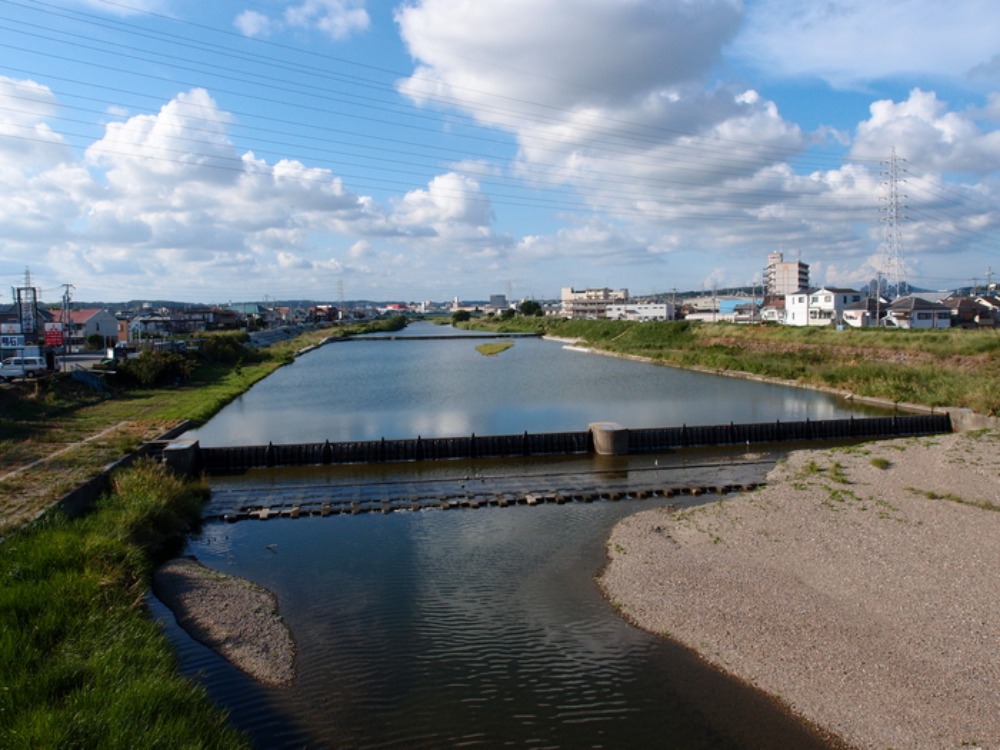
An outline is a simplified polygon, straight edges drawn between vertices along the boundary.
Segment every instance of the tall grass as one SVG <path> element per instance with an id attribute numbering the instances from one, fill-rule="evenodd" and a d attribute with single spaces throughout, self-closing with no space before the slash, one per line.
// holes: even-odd
<path id="1" fill-rule="evenodd" d="M 0 748 L 246 748 L 245 738 L 225 724 L 225 716 L 212 705 L 201 686 L 177 674 L 175 658 L 160 628 L 149 618 L 143 599 L 155 559 L 197 519 L 202 493 L 172 476 L 156 464 L 143 462 L 115 476 L 113 493 L 103 498 L 91 514 L 71 521 L 54 514 L 33 525 L 15 530 L 0 548 Z"/>

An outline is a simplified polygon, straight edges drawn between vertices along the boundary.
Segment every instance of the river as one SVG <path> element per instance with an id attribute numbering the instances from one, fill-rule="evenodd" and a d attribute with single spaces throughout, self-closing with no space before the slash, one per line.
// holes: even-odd
<path id="1" fill-rule="evenodd" d="M 609 530 L 623 515 L 669 501 L 657 500 L 355 515 L 231 524 L 209 521 L 186 550 L 207 565 L 257 581 L 275 591 L 298 646 L 298 679 L 285 689 L 258 686 L 180 631 L 160 604 L 152 602 L 189 673 L 196 674 L 261 748 L 509 747 L 822 748 L 824 744 L 761 696 L 706 667 L 671 641 L 637 630 L 621 620 L 594 585 Z M 821 394 L 670 369 L 566 350 L 556 342 L 523 338 L 495 358 L 479 355 L 473 341 L 353 341 L 323 346 L 258 384 L 195 434 L 210 445 L 579 430 L 594 421 L 615 421 L 635 427 L 844 417 L 848 406 Z M 212 478 L 215 504 L 261 493 L 279 496 L 364 478 L 365 468 L 347 468 L 343 476 L 328 468 Z M 503 471 L 504 463 L 448 462 L 448 468 L 396 467 L 393 482 L 422 481 L 422 472 L 449 472 L 475 477 Z M 410 333 L 439 331 L 415 325 Z M 515 461 L 509 472 L 529 472 Z"/>

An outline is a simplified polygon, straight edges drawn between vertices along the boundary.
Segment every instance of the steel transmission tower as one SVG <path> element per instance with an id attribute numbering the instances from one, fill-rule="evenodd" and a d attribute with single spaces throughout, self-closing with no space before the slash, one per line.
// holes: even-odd
<path id="1" fill-rule="evenodd" d="M 894 147 L 888 160 L 881 162 L 883 169 L 881 173 L 883 187 L 885 191 L 880 209 L 881 219 L 885 226 L 884 236 L 881 249 L 880 269 L 887 279 L 886 290 L 892 290 L 894 296 L 899 296 L 903 278 L 904 270 L 900 223 L 906 217 L 901 214 L 905 206 L 901 201 L 907 197 L 899 192 L 899 184 L 902 179 L 901 174 L 905 174 L 905 168 L 899 163 L 906 161 L 897 157 Z"/>

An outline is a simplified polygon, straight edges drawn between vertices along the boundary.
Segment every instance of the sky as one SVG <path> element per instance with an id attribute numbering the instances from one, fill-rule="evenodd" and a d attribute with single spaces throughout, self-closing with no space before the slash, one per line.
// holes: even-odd
<path id="1" fill-rule="evenodd" d="M 218 0 L 0 0 L 0 304 L 29 277 L 45 302 L 58 302 L 66 290 L 77 301 L 169 300 L 205 304 L 286 299 L 412 301 L 557 298 L 562 287 L 625 287 L 633 296 L 761 284 L 769 252 L 810 264 L 811 284 L 857 288 L 882 273 L 934 291 L 995 281 L 1000 269 L 1000 8 L 996 0 L 742 0 Z"/>

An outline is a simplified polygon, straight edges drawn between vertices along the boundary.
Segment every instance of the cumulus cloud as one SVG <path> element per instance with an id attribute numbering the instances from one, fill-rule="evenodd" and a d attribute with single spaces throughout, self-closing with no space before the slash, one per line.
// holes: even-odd
<path id="1" fill-rule="evenodd" d="M 13 170 L 8 176 L 18 175 L 24 170 L 36 174 L 54 166 L 69 158 L 69 151 L 63 138 L 52 130 L 47 121 L 57 114 L 58 107 L 55 97 L 47 87 L 30 80 L 17 80 L 0 75 L 0 177 L 4 171 Z"/>
<path id="2" fill-rule="evenodd" d="M 483 194 L 477 181 L 469 177 L 452 172 L 434 177 L 427 188 L 408 192 L 396 205 L 395 217 L 398 222 L 407 226 L 428 225 L 440 228 L 454 224 L 467 225 L 473 227 L 487 227 L 494 218 L 488 197 Z"/>
<path id="3" fill-rule="evenodd" d="M 644 97 L 650 92 L 702 76 L 718 59 L 723 46 L 735 32 L 742 16 L 738 0 L 705 0 L 696 4 L 683 0 L 626 0 L 612 4 L 598 0 L 507 0 L 501 3 L 477 3 L 466 0 L 420 0 L 400 7 L 396 16 L 404 40 L 420 65 L 401 88 L 417 102 L 442 97 L 472 111 L 482 122 L 509 123 L 523 115 L 526 104 L 536 102 L 536 115 L 557 114 L 563 108 L 629 102 Z"/>
<path id="4" fill-rule="evenodd" d="M 895 148 L 900 156 L 911 161 L 918 170 L 933 172 L 966 172 L 985 175 L 1000 169 L 1000 131 L 983 131 L 975 118 L 975 112 L 951 112 L 946 102 L 940 100 L 935 93 L 913 89 L 905 101 L 878 100 L 870 106 L 871 117 L 859 124 L 852 151 L 855 156 L 887 155 Z"/>

